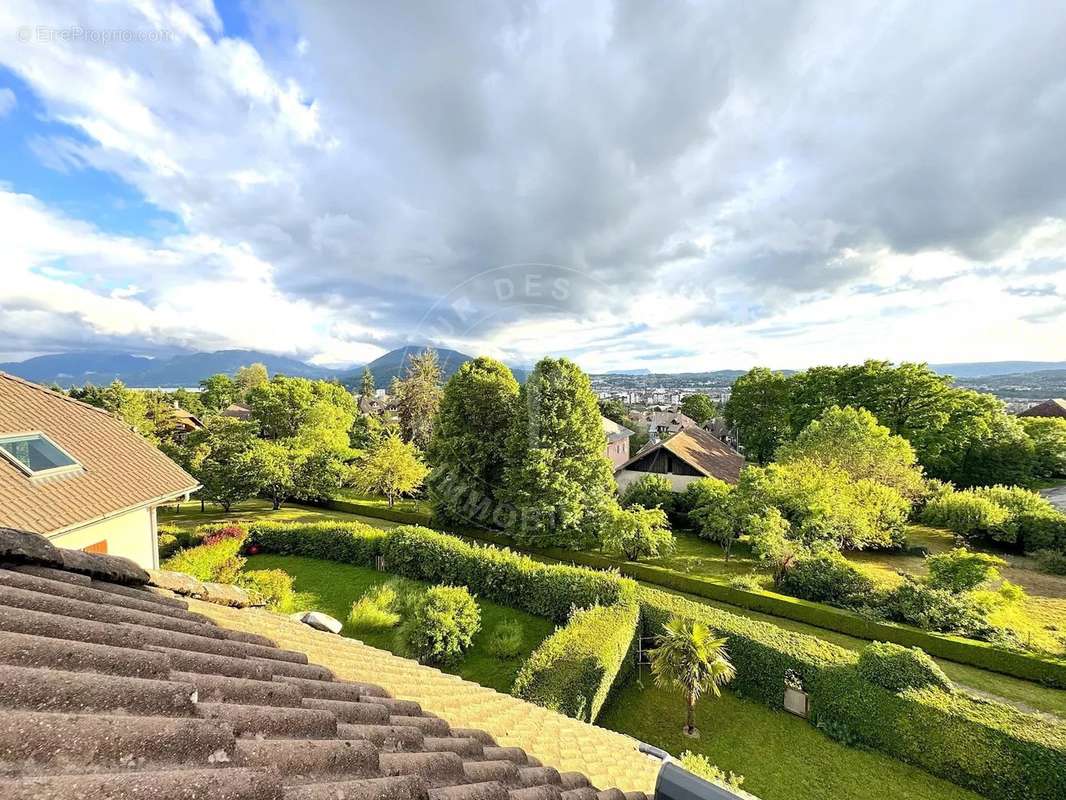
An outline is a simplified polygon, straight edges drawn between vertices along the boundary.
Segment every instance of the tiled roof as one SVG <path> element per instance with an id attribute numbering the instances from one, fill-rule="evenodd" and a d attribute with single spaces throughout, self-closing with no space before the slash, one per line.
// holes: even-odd
<path id="1" fill-rule="evenodd" d="M 53 477 L 30 478 L 5 459 L 0 459 L 0 525 L 42 533 L 52 533 L 163 498 L 195 490 L 199 483 L 152 445 L 107 412 L 0 371 L 0 435 L 41 431 L 80 463 L 84 470 Z"/>
<path id="2" fill-rule="evenodd" d="M 713 477 L 734 484 L 738 482 L 740 473 L 745 464 L 745 458 L 731 447 L 709 433 L 697 427 L 686 427 L 668 439 L 649 443 L 618 470 L 624 470 L 631 464 L 657 449 L 662 448 L 668 450 L 706 476 Z"/>
<path id="3" fill-rule="evenodd" d="M 0 796 L 8 800 L 118 800 L 458 800 L 647 800 L 642 793 L 595 789 L 583 774 L 558 771 L 481 730 L 456 727 L 412 700 L 396 696 L 380 683 L 396 671 L 392 663 L 374 669 L 378 652 L 326 633 L 306 639 L 281 618 L 264 612 L 239 612 L 182 600 L 139 585 L 119 585 L 104 578 L 138 578 L 137 568 L 121 569 L 122 558 L 79 554 L 71 562 L 80 572 L 63 567 L 63 553 L 34 537 L 0 530 L 0 562 L 23 561 L 0 569 Z M 329 656 L 330 668 L 309 662 L 306 651 L 276 647 L 274 639 Z M 228 623 L 238 618 L 255 633 L 220 626 L 203 611 Z M 593 748 L 596 728 L 585 726 Z M 348 679 L 355 669 L 369 680 Z M 462 682 L 451 679 L 457 693 Z"/>
<path id="4" fill-rule="evenodd" d="M 601 423 L 608 443 L 613 443 L 631 437 L 635 432 L 605 417 L 601 416 Z"/>
<path id="5" fill-rule="evenodd" d="M 1019 413 L 1018 416 L 1029 417 L 1066 417 L 1066 400 L 1062 399 L 1050 399 L 1033 406 Z"/>

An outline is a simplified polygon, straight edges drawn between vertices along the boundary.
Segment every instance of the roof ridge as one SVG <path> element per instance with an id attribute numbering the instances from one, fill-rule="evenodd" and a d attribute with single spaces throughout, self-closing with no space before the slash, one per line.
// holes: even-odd
<path id="1" fill-rule="evenodd" d="M 0 370 L 0 378 L 6 378 L 14 382 L 22 384 L 32 389 L 39 391 L 82 407 L 88 409 L 101 413 L 112 419 L 115 419 L 107 410 L 90 404 L 72 397 L 64 393 L 54 391 L 50 388 L 13 374 Z"/>

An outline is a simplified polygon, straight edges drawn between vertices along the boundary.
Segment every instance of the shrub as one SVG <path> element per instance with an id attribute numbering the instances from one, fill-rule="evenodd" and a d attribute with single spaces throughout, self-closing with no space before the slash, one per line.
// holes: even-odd
<path id="1" fill-rule="evenodd" d="M 1034 442 L 1034 475 L 1043 478 L 1066 477 L 1066 419 L 1029 417 L 1019 419 L 1028 437 Z"/>
<path id="2" fill-rule="evenodd" d="M 760 591 L 763 589 L 760 576 L 754 573 L 747 573 L 749 574 L 738 575 L 731 578 L 728 585 L 732 588 L 743 591 Z"/>
<path id="3" fill-rule="evenodd" d="M 180 551 L 163 563 L 161 567 L 166 570 L 171 570 L 188 574 L 200 580 L 224 583 L 235 583 L 247 560 L 238 555 L 243 540 L 235 538 L 226 538 L 214 544 L 201 545 Z"/>
<path id="4" fill-rule="evenodd" d="M 950 692 L 955 688 L 943 671 L 929 655 L 917 647 L 908 648 L 892 643 L 874 642 L 863 648 L 859 655 L 858 670 L 861 677 L 892 692 L 933 687 Z"/>
<path id="5" fill-rule="evenodd" d="M 737 532 L 736 518 L 732 501 L 733 486 L 715 478 L 703 478 L 695 481 L 686 488 L 685 496 L 692 504 L 688 513 L 688 519 L 699 535 L 722 546 L 727 559 Z"/>
<path id="6" fill-rule="evenodd" d="M 778 587 L 785 593 L 802 599 L 824 602 L 834 605 L 847 607 L 860 604 L 871 596 L 875 589 L 873 581 L 837 552 L 825 551 L 799 558 L 789 565 L 778 582 Z"/>
<path id="7" fill-rule="evenodd" d="M 357 630 L 377 630 L 395 627 L 400 622 L 401 616 L 398 610 L 400 602 L 400 592 L 396 583 L 391 581 L 370 588 L 352 606 L 348 620 L 349 624 Z"/>
<path id="8" fill-rule="evenodd" d="M 628 561 L 638 561 L 644 557 L 658 557 L 670 554 L 675 549 L 675 540 L 669 528 L 666 514 L 661 508 L 645 508 L 639 505 L 634 505 L 627 508 L 616 509 L 611 515 L 611 519 L 606 529 L 605 544 L 610 547 L 621 551 Z"/>
<path id="9" fill-rule="evenodd" d="M 242 539 L 247 536 L 247 530 L 238 523 L 208 523 L 197 527 L 194 533 L 202 544 L 211 545 L 227 539 Z"/>
<path id="10" fill-rule="evenodd" d="M 284 611 L 292 608 L 294 600 L 293 578 L 283 570 L 277 569 L 268 570 L 252 570 L 244 572 L 237 578 L 237 583 L 248 592 L 254 602 L 262 604 L 273 610 Z"/>
<path id="11" fill-rule="evenodd" d="M 510 619 L 501 622 L 495 626 L 488 640 L 486 648 L 490 655 L 501 660 L 513 659 L 521 652 L 523 641 L 523 629 L 521 623 L 516 620 Z"/>
<path id="12" fill-rule="evenodd" d="M 1016 533 L 1009 523 L 1009 515 L 1006 509 L 989 499 L 977 496 L 971 491 L 951 492 L 927 503 L 919 519 L 925 524 L 946 528 L 966 538 L 985 537 L 999 541 L 1012 541 Z"/>
<path id="13" fill-rule="evenodd" d="M 886 611 L 891 619 L 913 625 L 923 629 L 987 640 L 993 637 L 995 630 L 986 620 L 986 610 L 967 595 L 959 595 L 943 589 L 934 588 L 908 575 L 901 584 L 887 594 L 885 604 Z"/>
<path id="14" fill-rule="evenodd" d="M 626 508 L 638 505 L 646 509 L 659 508 L 670 514 L 674 509 L 678 496 L 673 490 L 670 480 L 664 475 L 653 473 L 647 473 L 629 485 L 621 492 L 619 503 Z"/>
<path id="15" fill-rule="evenodd" d="M 949 552 L 928 556 L 925 561 L 929 572 L 927 582 L 930 587 L 959 593 L 969 591 L 999 578 L 998 568 L 1007 565 L 1005 560 L 989 554 L 976 552 L 961 548 L 955 548 Z"/>
<path id="16" fill-rule="evenodd" d="M 1066 553 L 1057 550 L 1043 549 L 1032 553 L 1040 565 L 1041 569 L 1051 574 L 1066 575 Z"/>
<path id="17" fill-rule="evenodd" d="M 178 541 L 176 536 L 172 533 L 160 532 L 157 537 L 159 556 L 162 559 L 167 559 L 178 550 Z"/>
<path id="18" fill-rule="evenodd" d="M 625 597 L 614 605 L 606 606 L 598 605 L 573 612 L 567 625 L 559 628 L 541 643 L 522 666 L 516 678 L 512 692 L 515 696 L 588 722 L 595 721 L 612 689 L 624 681 L 632 667 L 631 656 L 640 616 L 633 583 L 620 580 L 625 586 Z"/>
<path id="19" fill-rule="evenodd" d="M 717 785 L 723 786 L 735 791 L 740 789 L 744 781 L 744 777 L 730 772 L 726 773 L 710 762 L 706 756 L 688 751 L 684 751 L 678 760 L 682 767 L 697 776 Z"/>
<path id="20" fill-rule="evenodd" d="M 371 567 L 380 553 L 387 531 L 359 522 L 338 522 L 297 523 L 257 522 L 251 525 L 244 549 L 251 554 L 260 552 L 295 555 Z"/>
<path id="21" fill-rule="evenodd" d="M 587 607 L 597 603 L 610 604 L 617 602 L 622 584 L 617 574 L 557 564 L 545 564 L 509 550 L 472 544 L 456 537 L 414 526 L 403 526 L 387 531 L 380 546 L 387 571 L 414 579 L 469 587 L 482 597 L 560 622 L 567 620 L 573 607 Z"/>
<path id="22" fill-rule="evenodd" d="M 459 661 L 472 642 L 474 636 L 480 629 L 480 611 L 474 598 L 465 586 L 433 586 L 423 594 L 408 617 L 402 622 L 402 638 L 409 652 L 423 662 L 442 665 L 452 665 Z"/>
<path id="23" fill-rule="evenodd" d="M 760 561 L 770 565 L 775 583 L 779 581 L 795 560 L 809 553 L 807 547 L 791 537 L 791 527 L 777 508 L 770 508 L 759 514 L 750 514 L 745 522 L 753 555 Z"/>

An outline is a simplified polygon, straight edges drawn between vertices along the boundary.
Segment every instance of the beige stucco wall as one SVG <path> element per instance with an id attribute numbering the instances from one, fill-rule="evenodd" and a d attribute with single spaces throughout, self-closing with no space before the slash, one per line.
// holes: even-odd
<path id="1" fill-rule="evenodd" d="M 74 549 L 82 549 L 106 540 L 108 554 L 129 558 L 144 568 L 158 568 L 158 554 L 156 532 L 155 509 L 142 507 L 138 509 L 118 515 L 59 534 L 49 536 L 50 541 L 57 546 Z"/>
<path id="2" fill-rule="evenodd" d="M 622 470 L 614 474 L 619 491 L 623 491 L 631 484 L 638 480 L 642 477 L 652 473 L 630 470 Z M 666 474 L 662 476 L 669 480 L 674 491 L 681 492 L 692 482 L 699 479 L 699 476 Z"/>

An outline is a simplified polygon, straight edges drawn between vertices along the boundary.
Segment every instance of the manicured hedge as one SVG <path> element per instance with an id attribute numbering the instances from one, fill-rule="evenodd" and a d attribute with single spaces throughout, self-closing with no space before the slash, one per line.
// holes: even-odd
<path id="1" fill-rule="evenodd" d="M 894 692 L 910 689 L 936 688 L 949 692 L 954 691 L 954 685 L 935 661 L 919 648 L 907 648 L 891 643 L 873 642 L 859 653 L 858 672 L 863 679 Z"/>
<path id="2" fill-rule="evenodd" d="M 1014 710 L 1003 704 L 978 700 L 961 693 L 949 693 L 931 688 L 894 693 L 861 679 L 855 670 L 843 668 L 822 673 L 811 687 L 812 721 L 835 738 L 872 747 L 995 800 L 1060 800 L 1066 796 L 1066 725 Z"/>
<path id="3" fill-rule="evenodd" d="M 931 655 L 1060 688 L 1066 688 L 1066 662 L 1044 658 L 1031 654 L 1005 650 L 988 643 L 870 619 L 849 611 L 810 601 L 769 592 L 756 592 L 735 588 L 715 580 L 681 573 L 664 567 L 628 562 L 622 564 L 600 555 L 554 548 L 522 548 L 527 552 L 564 562 L 601 569 L 617 570 L 626 576 L 652 584 L 771 615 L 793 620 L 873 641 L 886 641 L 909 647 L 920 647 Z M 485 529 L 463 528 L 453 531 L 457 535 L 472 538 L 506 547 L 512 544 L 506 536 Z M 378 512 L 388 510 L 375 506 L 360 506 L 357 512 L 370 516 L 388 518 Z M 407 514 L 423 521 L 428 524 L 428 514 Z M 341 501 L 330 501 L 328 506 L 339 509 Z"/>
<path id="4" fill-rule="evenodd" d="M 584 608 L 598 604 L 611 605 L 618 602 L 623 584 L 617 573 L 593 571 L 565 565 L 540 563 L 526 556 L 493 546 L 472 544 L 457 537 L 418 527 L 398 527 L 386 532 L 382 550 L 386 570 L 409 578 L 467 586 L 482 597 L 561 622 L 568 618 L 573 607 Z"/>
<path id="5" fill-rule="evenodd" d="M 357 501 L 330 499 L 319 504 L 315 504 L 334 510 L 382 519 L 408 525 L 430 525 L 430 515 L 418 512 L 407 512 L 373 504 L 364 504 Z"/>
<path id="6" fill-rule="evenodd" d="M 727 638 L 727 648 L 738 674 L 729 688 L 778 708 L 782 707 L 786 670 L 799 678 L 810 698 L 813 722 L 830 735 L 849 743 L 872 747 L 997 800 L 1059 800 L 1066 795 L 1066 725 L 1019 712 L 1007 706 L 933 688 L 894 693 L 861 678 L 854 653 L 806 635 L 792 633 L 660 591 L 641 586 L 639 593 L 643 613 L 642 636 L 655 635 L 670 614 L 700 620 Z"/>
<path id="7" fill-rule="evenodd" d="M 249 535 L 245 542 L 245 551 L 251 553 L 259 552 L 301 556 L 365 566 L 373 566 L 376 556 L 380 555 L 383 542 L 388 532 L 360 522 L 342 522 L 288 523 L 267 521 L 254 523 L 249 526 Z"/>
<path id="8" fill-rule="evenodd" d="M 568 624 L 559 628 L 538 647 L 524 664 L 516 677 L 513 690 L 514 695 L 584 721 L 594 722 L 613 688 L 625 682 L 633 668 L 633 656 L 641 610 L 635 598 L 635 586 L 629 584 L 619 602 L 609 606 L 596 606 L 574 612 Z"/>

